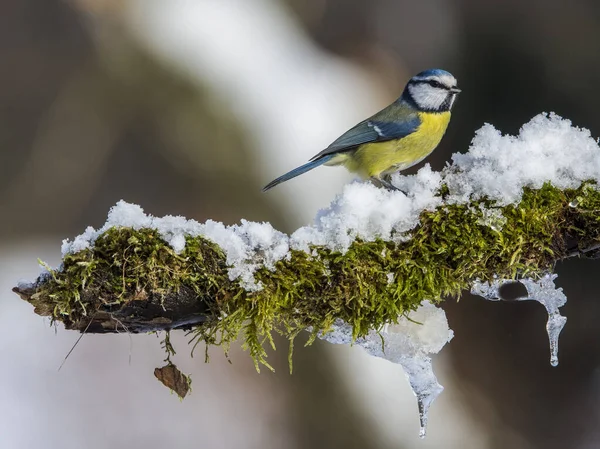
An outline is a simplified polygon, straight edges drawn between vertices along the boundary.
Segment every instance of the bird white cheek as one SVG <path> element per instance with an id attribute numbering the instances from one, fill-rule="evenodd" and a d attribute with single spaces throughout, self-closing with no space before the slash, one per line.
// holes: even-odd
<path id="1" fill-rule="evenodd" d="M 409 89 L 412 96 L 415 102 L 420 108 L 428 110 L 435 110 L 441 107 L 447 96 L 447 91 L 440 89 L 423 86 L 410 86 Z"/>

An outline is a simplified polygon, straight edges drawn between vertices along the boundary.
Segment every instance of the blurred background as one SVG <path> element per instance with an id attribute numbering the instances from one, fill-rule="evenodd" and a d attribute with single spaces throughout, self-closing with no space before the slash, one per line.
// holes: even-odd
<path id="1" fill-rule="evenodd" d="M 597 262 L 573 260 L 558 266 L 559 282 L 570 299 L 563 312 L 570 319 L 561 337 L 560 366 L 550 368 L 543 306 L 533 303 L 492 303 L 468 296 L 443 304 L 456 337 L 433 362 L 445 391 L 432 407 L 427 438 L 419 441 L 417 406 L 400 367 L 366 357 L 361 350 L 318 342 L 306 350 L 296 345 L 294 375 L 288 375 L 285 342 L 269 358 L 278 371 L 256 373 L 248 355 L 234 347 L 229 364 L 218 347 L 211 350 L 211 362 L 204 365 L 202 348 L 190 359 L 186 336 L 174 332 L 178 366 L 193 376 L 193 394 L 181 402 L 153 378 L 153 370 L 164 358 L 157 335 L 84 336 L 61 370 L 56 370 L 79 335 L 52 327 L 9 290 L 20 279 L 38 276 L 37 258 L 58 266 L 61 240 L 103 223 L 109 208 L 121 199 L 140 204 L 151 215 L 179 214 L 202 221 L 209 218 L 232 224 L 243 218 L 271 222 L 285 233 L 309 222 L 351 178 L 341 169 L 318 169 L 262 195 L 262 185 L 317 153 L 341 133 L 397 98 L 411 74 L 436 66 L 453 72 L 463 90 L 444 141 L 428 161 L 436 169 L 442 168 L 453 152 L 466 151 L 475 130 L 487 121 L 510 134 L 539 112 L 552 110 L 600 136 L 597 112 L 600 71 L 600 5 L 594 0 L 563 1 L 557 0 L 420 0 L 3 0 L 0 4 L 0 353 L 0 448 L 165 448 L 508 448 L 596 448 L 600 441 L 600 341 Z"/>

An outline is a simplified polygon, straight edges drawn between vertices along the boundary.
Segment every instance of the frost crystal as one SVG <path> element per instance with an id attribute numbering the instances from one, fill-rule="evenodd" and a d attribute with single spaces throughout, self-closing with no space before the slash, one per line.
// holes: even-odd
<path id="1" fill-rule="evenodd" d="M 438 395 L 443 391 L 443 387 L 439 384 L 433 371 L 430 354 L 438 353 L 445 344 L 453 338 L 453 331 L 449 329 L 445 311 L 424 300 L 417 310 L 411 313 L 408 318 L 402 316 L 396 324 L 387 325 L 380 332 L 372 331 L 365 337 L 355 340 L 354 344 L 365 349 L 368 354 L 388 360 L 401 365 L 417 398 L 421 428 L 420 433 L 421 438 L 425 436 L 429 408 Z M 332 331 L 319 337 L 334 344 L 352 344 L 352 327 L 338 320 L 333 326 Z"/>
<path id="2" fill-rule="evenodd" d="M 567 298 L 561 289 L 555 286 L 554 281 L 557 277 L 556 273 L 550 275 L 546 275 L 539 280 L 535 280 L 528 278 L 518 281 L 524 285 L 527 291 L 527 297 L 516 298 L 520 301 L 531 300 L 539 302 L 545 307 L 548 314 L 548 318 L 546 329 L 549 337 L 550 347 L 550 362 L 552 366 L 558 366 L 558 345 L 559 335 L 568 319 L 560 314 L 559 308 L 566 304 Z M 471 293 L 493 301 L 498 301 L 502 299 L 499 293 L 499 288 L 505 283 L 512 283 L 515 281 L 506 281 L 496 280 L 491 283 L 482 283 L 478 282 L 473 285 Z"/>

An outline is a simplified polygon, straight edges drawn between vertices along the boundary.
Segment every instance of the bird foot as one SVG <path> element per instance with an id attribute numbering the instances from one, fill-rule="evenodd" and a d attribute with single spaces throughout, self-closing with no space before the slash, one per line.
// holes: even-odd
<path id="1" fill-rule="evenodd" d="M 385 179 L 381 178 L 373 177 L 372 180 L 376 181 L 377 184 L 379 184 L 389 190 L 394 191 L 398 191 L 404 193 L 406 196 L 406 192 L 400 189 L 395 186 L 389 181 Z"/>

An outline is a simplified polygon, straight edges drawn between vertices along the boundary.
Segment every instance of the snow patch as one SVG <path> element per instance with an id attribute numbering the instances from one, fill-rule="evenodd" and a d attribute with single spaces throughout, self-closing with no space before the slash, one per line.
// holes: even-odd
<path id="1" fill-rule="evenodd" d="M 455 153 L 452 157 L 453 165 L 447 168 L 444 180 L 450 190 L 451 195 L 449 202 L 466 202 L 471 198 L 480 198 L 486 196 L 502 205 L 515 204 L 520 201 L 523 188 L 528 187 L 540 189 L 546 181 L 561 189 L 578 187 L 584 180 L 600 180 L 600 153 L 597 140 L 592 138 L 589 130 L 572 126 L 571 122 L 553 113 L 544 113 L 536 116 L 522 127 L 518 136 L 503 135 L 490 124 L 486 124 L 477 131 L 468 152 L 464 154 Z"/>
<path id="2" fill-rule="evenodd" d="M 155 229 L 164 240 L 179 254 L 185 249 L 186 237 L 194 237 L 201 236 L 219 245 L 226 255 L 230 279 L 237 280 L 249 291 L 260 289 L 254 278 L 254 271 L 263 266 L 272 269 L 277 261 L 289 256 L 288 236 L 274 229 L 270 223 L 258 223 L 242 220 L 240 225 L 228 226 L 212 220 L 202 223 L 179 216 L 154 217 L 145 213 L 141 207 L 121 200 L 110 209 L 106 223 L 97 230 L 91 227 L 72 241 L 65 239 L 61 247 L 63 256 L 90 248 L 98 237 L 111 228 L 127 227 L 137 230 L 146 228 Z"/>

